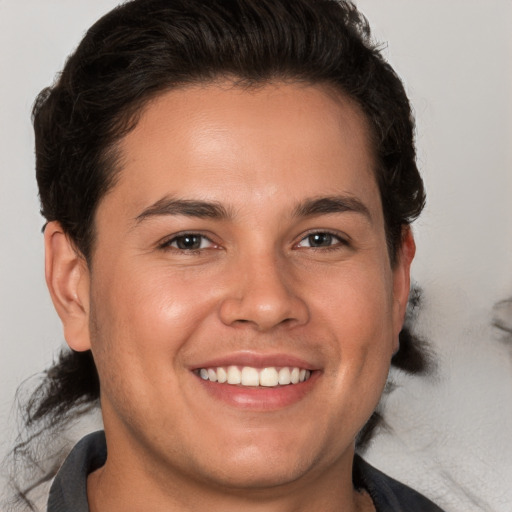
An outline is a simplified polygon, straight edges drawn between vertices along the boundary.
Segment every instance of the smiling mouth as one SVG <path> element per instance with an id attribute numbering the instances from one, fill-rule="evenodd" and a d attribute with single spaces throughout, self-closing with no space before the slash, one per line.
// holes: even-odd
<path id="1" fill-rule="evenodd" d="M 311 376 L 311 371 L 307 369 L 296 367 L 272 367 L 258 368 L 246 366 L 240 368 L 236 366 L 226 366 L 228 367 L 204 368 L 197 369 L 195 373 L 204 380 L 224 384 L 252 387 L 275 387 L 299 384 L 308 380 Z"/>

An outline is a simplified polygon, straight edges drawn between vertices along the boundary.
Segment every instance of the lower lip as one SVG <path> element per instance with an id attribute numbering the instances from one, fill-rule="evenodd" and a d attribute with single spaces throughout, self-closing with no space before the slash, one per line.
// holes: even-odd
<path id="1" fill-rule="evenodd" d="M 273 387 L 250 387 L 238 385 L 222 384 L 201 379 L 198 375 L 196 377 L 205 390 L 216 399 L 226 403 L 231 406 L 243 409 L 266 411 L 276 410 L 293 405 L 301 400 L 311 391 L 319 377 L 320 371 L 314 371 L 308 380 L 300 383 Z"/>

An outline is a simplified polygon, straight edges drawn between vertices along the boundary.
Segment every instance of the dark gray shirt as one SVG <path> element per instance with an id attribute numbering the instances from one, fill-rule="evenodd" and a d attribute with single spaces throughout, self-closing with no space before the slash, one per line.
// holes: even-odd
<path id="1" fill-rule="evenodd" d="M 105 464 L 107 453 L 104 431 L 99 431 L 84 437 L 73 449 L 59 471 L 52 485 L 49 496 L 47 512 L 89 512 L 87 497 L 87 475 Z M 367 463 L 357 455 L 354 460 L 353 479 L 356 488 L 366 490 L 370 495 L 378 512 L 444 512 L 426 498 L 410 488 L 387 476 Z"/>

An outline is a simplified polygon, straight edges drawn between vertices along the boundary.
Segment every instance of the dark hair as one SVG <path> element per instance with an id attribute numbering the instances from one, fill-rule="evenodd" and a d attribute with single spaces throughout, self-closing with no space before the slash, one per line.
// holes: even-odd
<path id="1" fill-rule="evenodd" d="M 382 57 L 378 47 L 372 40 L 367 21 L 350 1 L 315 0 L 132 0 L 114 9 L 91 27 L 52 87 L 43 90 L 37 98 L 33 112 L 36 141 L 36 170 L 43 215 L 47 221 L 59 221 L 67 235 L 90 264 L 94 243 L 94 217 L 99 201 L 114 184 L 120 166 L 116 143 L 135 126 L 142 109 L 155 96 L 172 88 L 227 78 L 244 86 L 260 85 L 270 81 L 295 81 L 330 85 L 357 103 L 365 115 L 369 126 L 376 159 L 376 177 L 382 201 L 390 260 L 394 264 L 404 228 L 419 215 L 425 203 L 423 184 L 415 163 L 414 126 L 409 102 L 400 79 Z M 48 372 L 28 410 L 29 423 L 58 417 L 63 421 L 67 415 L 99 398 L 99 381 L 90 352 L 76 353 L 66 349 L 58 361 Z"/>
<path id="2" fill-rule="evenodd" d="M 400 243 L 402 227 L 418 216 L 424 204 L 423 184 L 416 167 L 411 110 L 402 83 L 371 41 L 368 23 L 351 3 L 327 0 L 134 0 L 114 9 L 91 27 L 73 55 L 68 60 L 55 85 L 42 91 L 35 104 L 33 114 L 36 142 L 36 169 L 43 214 L 48 221 L 57 220 L 87 259 L 90 255 L 94 241 L 94 214 L 99 201 L 116 180 L 116 142 L 133 127 L 143 106 L 158 93 L 181 85 L 210 81 L 226 76 L 249 85 L 274 80 L 289 80 L 331 84 L 354 100 L 364 112 L 369 123 L 377 160 L 376 175 L 382 200 L 390 253 L 394 255 Z"/>

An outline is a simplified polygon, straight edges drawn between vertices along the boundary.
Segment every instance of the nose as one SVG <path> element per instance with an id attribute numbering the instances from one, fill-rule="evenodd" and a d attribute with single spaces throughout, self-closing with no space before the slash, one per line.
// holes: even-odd
<path id="1" fill-rule="evenodd" d="M 295 327 L 307 323 L 309 319 L 309 312 L 307 304 L 301 295 L 300 281 L 292 273 L 285 262 L 280 262 L 278 258 L 270 255 L 261 255 L 244 261 L 232 268 L 232 283 L 223 300 L 220 307 L 220 318 L 223 323 L 230 326 L 236 326 L 247 325 L 259 331 L 268 331 L 278 326 Z"/>

